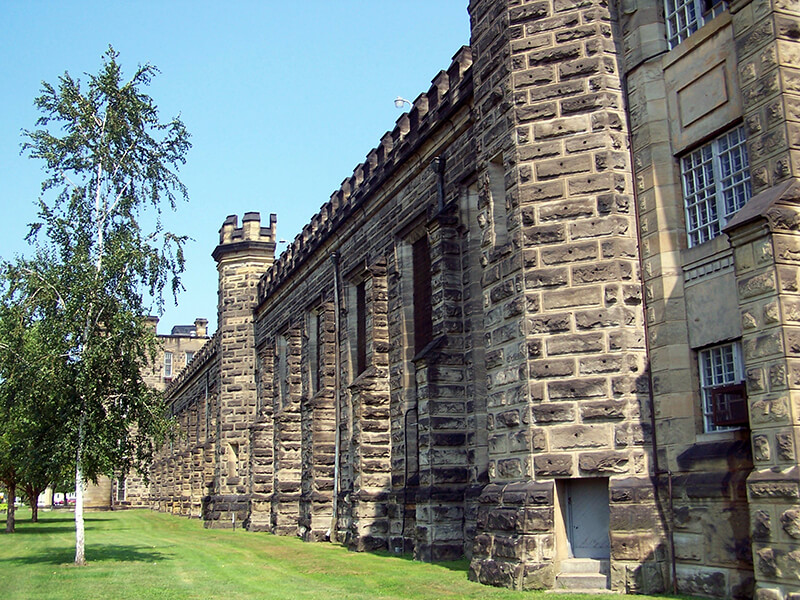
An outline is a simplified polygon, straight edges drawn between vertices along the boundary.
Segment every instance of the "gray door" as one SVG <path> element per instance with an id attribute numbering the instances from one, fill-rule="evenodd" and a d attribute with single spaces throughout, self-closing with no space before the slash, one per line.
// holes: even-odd
<path id="1" fill-rule="evenodd" d="M 609 530 L 609 509 L 608 480 L 601 478 L 589 478 L 570 481 L 567 486 L 567 528 L 572 556 L 578 558 L 608 559 L 610 555 Z"/>

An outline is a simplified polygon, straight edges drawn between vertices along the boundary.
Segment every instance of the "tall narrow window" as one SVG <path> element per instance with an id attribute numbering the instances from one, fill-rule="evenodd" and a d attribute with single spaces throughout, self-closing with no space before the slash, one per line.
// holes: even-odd
<path id="1" fill-rule="evenodd" d="M 239 443 L 228 443 L 228 471 L 227 475 L 230 477 L 237 477 L 239 469 Z"/>
<path id="2" fill-rule="evenodd" d="M 307 353 L 309 364 L 309 378 L 310 394 L 315 394 L 320 391 L 321 381 L 321 375 L 323 355 L 322 320 L 322 312 L 320 308 L 307 313 L 308 346 Z"/>
<path id="3" fill-rule="evenodd" d="M 751 192 L 748 157 L 746 148 L 744 127 L 741 126 L 722 135 L 716 139 L 681 158 L 682 181 L 686 215 L 686 227 L 690 246 L 694 246 L 709 240 L 719 235 L 722 227 L 750 198 Z"/>
<path id="4" fill-rule="evenodd" d="M 192 351 L 186 351 L 185 354 L 186 362 L 187 366 L 192 360 L 196 352 Z"/>
<path id="5" fill-rule="evenodd" d="M 261 351 L 257 349 L 255 367 L 256 402 L 256 415 L 260 414 L 264 406 L 264 387 L 263 356 Z"/>
<path id="6" fill-rule="evenodd" d="M 356 286 L 356 375 L 360 374 L 367 368 L 367 319 L 366 296 L 366 282 L 363 281 Z"/>
<path id="7" fill-rule="evenodd" d="M 171 378 L 173 374 L 173 352 L 166 351 L 164 354 L 164 378 Z"/>
<path id="8" fill-rule="evenodd" d="M 315 346 L 314 367 L 312 373 L 313 389 L 315 393 L 321 389 L 324 348 L 323 323 L 322 313 L 321 309 L 315 312 L 314 319 L 316 325 L 315 330 Z"/>
<path id="9" fill-rule="evenodd" d="M 419 352 L 433 340 L 432 316 L 431 262 L 427 236 L 424 235 L 412 244 L 414 325 L 414 339 L 415 353 Z"/>
<path id="10" fill-rule="evenodd" d="M 289 380 L 288 357 L 288 341 L 285 335 L 279 335 L 277 339 L 276 374 L 278 378 L 277 390 L 281 408 L 287 405 L 289 398 Z"/>
<path id="11" fill-rule="evenodd" d="M 743 373 L 740 344 L 736 342 L 712 347 L 699 352 L 698 357 L 703 401 L 704 427 L 706 432 L 718 431 L 748 425 L 748 416 Z"/>
<path id="12" fill-rule="evenodd" d="M 508 222 L 506 200 L 505 175 L 505 171 L 502 154 L 499 154 L 490 160 L 488 167 L 489 191 L 491 199 L 491 210 L 494 233 L 494 245 L 504 245 L 507 240 Z"/>
<path id="13" fill-rule="evenodd" d="M 208 372 L 206 372 L 206 383 L 204 393 L 205 432 L 205 438 L 207 442 L 211 437 L 211 427 L 212 423 L 211 406 L 211 398 L 209 393 Z"/>

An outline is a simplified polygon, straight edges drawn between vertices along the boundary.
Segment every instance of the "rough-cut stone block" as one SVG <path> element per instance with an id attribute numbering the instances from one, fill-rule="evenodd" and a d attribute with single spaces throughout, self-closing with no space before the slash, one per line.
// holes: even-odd
<path id="1" fill-rule="evenodd" d="M 567 476 L 572 475 L 573 467 L 573 457 L 569 454 L 550 454 L 546 455 L 540 455 L 534 456 L 534 469 L 537 474 L 543 477 L 562 476 Z"/>
<path id="2" fill-rule="evenodd" d="M 605 379 L 574 379 L 567 381 L 555 381 L 547 383 L 547 387 L 548 395 L 551 400 L 574 400 L 603 397 L 607 397 L 607 383 Z"/>
<path id="3" fill-rule="evenodd" d="M 605 451 L 607 452 L 587 453 L 583 453 L 579 455 L 579 468 L 582 472 L 590 475 L 597 474 L 610 474 L 625 473 L 629 471 L 628 463 L 629 459 L 628 454 L 621 452 Z"/>

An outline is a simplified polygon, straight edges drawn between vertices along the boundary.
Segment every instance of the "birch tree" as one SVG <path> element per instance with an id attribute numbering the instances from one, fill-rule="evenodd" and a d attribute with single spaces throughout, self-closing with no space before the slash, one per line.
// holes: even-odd
<path id="1" fill-rule="evenodd" d="M 98 75 L 88 75 L 85 85 L 65 72 L 56 85 L 45 83 L 35 103 L 41 113 L 34 130 L 23 130 L 23 152 L 43 162 L 46 175 L 38 204 L 39 218 L 31 227 L 29 238 L 36 248 L 35 259 L 11 268 L 11 280 L 21 299 L 29 304 L 64 362 L 54 386 L 59 390 L 59 409 L 74 465 L 75 483 L 76 565 L 85 563 L 83 511 L 85 483 L 102 475 L 147 465 L 165 428 L 162 397 L 146 385 L 141 375 L 143 366 L 154 357 L 156 339 L 143 317 L 162 308 L 165 288 L 177 294 L 184 265 L 182 247 L 185 238 L 163 230 L 161 210 L 175 208 L 178 201 L 189 197 L 177 174 L 190 146 L 187 130 L 179 116 L 162 122 L 152 98 L 143 91 L 159 71 L 149 63 L 137 68 L 130 79 L 124 79 L 116 51 L 109 47 Z"/>

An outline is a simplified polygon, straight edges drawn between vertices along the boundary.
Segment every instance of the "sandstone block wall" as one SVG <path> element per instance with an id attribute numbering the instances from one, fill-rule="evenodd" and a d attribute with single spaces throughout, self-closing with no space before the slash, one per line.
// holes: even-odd
<path id="1" fill-rule="evenodd" d="M 796 593 L 798 457 L 795 345 L 797 274 L 796 155 L 798 10 L 787 0 L 735 0 L 681 44 L 668 49 L 662 2 L 582 0 L 471 0 L 471 40 L 337 190 L 273 265 L 274 231 L 248 214 L 242 227 L 227 220 L 215 255 L 220 269 L 220 330 L 206 359 L 170 389 L 183 431 L 214 423 L 159 458 L 153 504 L 163 510 L 202 515 L 211 527 L 243 521 L 247 527 L 315 541 L 331 538 L 359 550 L 385 549 L 428 561 L 470 556 L 470 577 L 483 583 L 524 589 L 557 587 L 566 563 L 585 550 L 608 565 L 608 587 L 625 592 L 677 591 L 716 597 L 786 599 Z M 754 197 L 714 240 L 688 247 L 679 160 L 719 134 L 744 124 Z M 708 347 L 739 342 L 749 410 L 749 426 L 713 429 L 704 421 L 698 358 Z M 574 530 L 573 499 L 609 525 L 584 549 Z M 193 404 L 203 375 L 217 382 L 214 404 Z"/>
<path id="2" fill-rule="evenodd" d="M 336 538 L 357 549 L 410 551 L 427 560 L 459 557 L 465 552 L 465 493 L 487 469 L 469 452 L 486 436 L 467 437 L 467 421 L 474 411 L 466 396 L 468 382 L 465 347 L 479 345 L 479 333 L 463 330 L 465 289 L 478 275 L 461 270 L 469 223 L 458 218 L 459 207 L 468 205 L 471 161 L 470 113 L 465 104 L 470 98 L 469 51 L 459 51 L 450 69 L 435 77 L 431 91 L 417 99 L 411 110 L 325 206 L 261 281 L 261 302 L 256 312 L 256 339 L 262 376 L 259 425 L 253 431 L 266 459 L 271 440 L 274 460 L 259 460 L 252 475 L 265 490 L 258 509 L 265 527 L 309 539 Z M 434 344 L 419 354 L 414 349 L 411 244 L 424 235 L 429 245 Z M 363 348 L 358 349 L 358 312 L 363 311 Z M 441 177 L 433 165 L 437 156 L 446 165 Z M 335 449 L 338 443 L 340 455 L 337 479 Z M 414 152 L 420 159 L 405 161 Z M 268 499 L 271 520 L 266 519 Z"/>
<path id="3" fill-rule="evenodd" d="M 170 388 L 171 410 L 179 425 L 176 437 L 158 453 L 150 470 L 150 483 L 146 500 L 151 507 L 163 511 L 198 518 L 203 516 L 204 499 L 215 491 L 216 440 L 219 422 L 219 369 L 218 365 L 219 339 L 215 336 L 198 353 L 190 366 L 177 377 Z"/>
<path id="4" fill-rule="evenodd" d="M 797 448 L 798 438 L 797 383 L 798 325 L 796 312 L 798 271 L 794 250 L 800 242 L 797 229 L 800 195 L 800 182 L 790 180 L 756 196 L 728 226 L 735 259 L 737 285 L 744 331 L 743 344 L 747 370 L 753 469 L 747 480 L 747 489 L 757 598 L 784 598 L 793 591 L 800 572 L 798 517 L 800 485 Z"/>
<path id="5" fill-rule="evenodd" d="M 220 231 L 220 242 L 212 254 L 219 272 L 218 321 L 217 335 L 221 350 L 218 357 L 219 367 L 219 411 L 215 445 L 215 489 L 204 510 L 210 514 L 206 518 L 207 523 L 215 521 L 223 525 L 248 518 L 249 508 L 251 449 L 250 428 L 256 417 L 256 356 L 253 323 L 253 309 L 257 300 L 257 282 L 262 273 L 273 264 L 275 244 L 275 216 L 271 215 L 267 226 L 262 227 L 260 213 L 251 212 L 245 214 L 240 228 L 236 216 L 227 217 Z"/>
<path id="6" fill-rule="evenodd" d="M 658 467 L 672 486 L 671 540 L 674 544 L 678 590 L 688 593 L 740 598 L 787 589 L 760 583 L 776 576 L 760 573 L 752 489 L 744 481 L 758 476 L 758 463 L 772 457 L 773 438 L 759 433 L 760 406 L 785 390 L 785 356 L 779 332 L 786 325 L 777 310 L 762 311 L 762 304 L 770 306 L 770 275 L 776 269 L 767 238 L 753 235 L 755 226 L 728 233 L 688 249 L 679 163 L 682 156 L 741 123 L 746 131 L 752 194 L 769 189 L 793 175 L 791 143 L 786 135 L 794 120 L 793 70 L 800 66 L 795 53 L 797 16 L 793 2 L 731 1 L 728 8 L 675 48 L 667 49 L 661 8 L 646 2 L 629 2 L 621 15 L 642 254 L 649 353 L 653 379 Z M 750 410 L 750 427 L 707 432 L 702 415 L 698 355 L 704 348 L 731 342 L 741 344 Z M 754 261 L 762 266 L 761 279 L 753 273 Z"/>
<path id="7" fill-rule="evenodd" d="M 604 2 L 475 2 L 470 5 L 474 54 L 475 104 L 481 118 L 476 128 L 485 131 L 479 166 L 491 182 L 501 155 L 504 190 L 489 189 L 483 200 L 494 235 L 485 239 L 483 279 L 488 380 L 489 478 L 498 484 L 531 481 L 553 484 L 564 478 L 609 478 L 611 491 L 617 478 L 637 476 L 652 489 L 645 345 L 636 222 L 626 120 L 615 28 L 615 15 Z M 552 552 L 507 553 L 506 535 L 491 527 L 491 511 L 505 512 L 505 500 L 494 510 L 485 490 L 481 501 L 489 505 L 490 518 L 478 524 L 483 553 L 473 556 L 471 576 L 487 584 L 550 588 L 568 551 L 563 547 Z M 631 499 L 627 510 L 644 509 L 650 517 L 649 528 L 611 519 L 611 544 L 622 535 L 649 541 L 632 551 L 611 554 L 612 563 L 620 560 L 611 583 L 618 590 L 640 589 L 641 578 L 621 565 L 626 561 L 653 561 L 656 571 L 662 571 L 666 554 L 651 552 L 663 534 L 653 492 L 648 501 Z M 563 522 L 552 516 L 543 532 L 551 547 Z M 649 579 L 652 589 L 663 589 L 664 576 Z M 505 195 L 505 211 L 496 209 L 499 192 Z"/>

